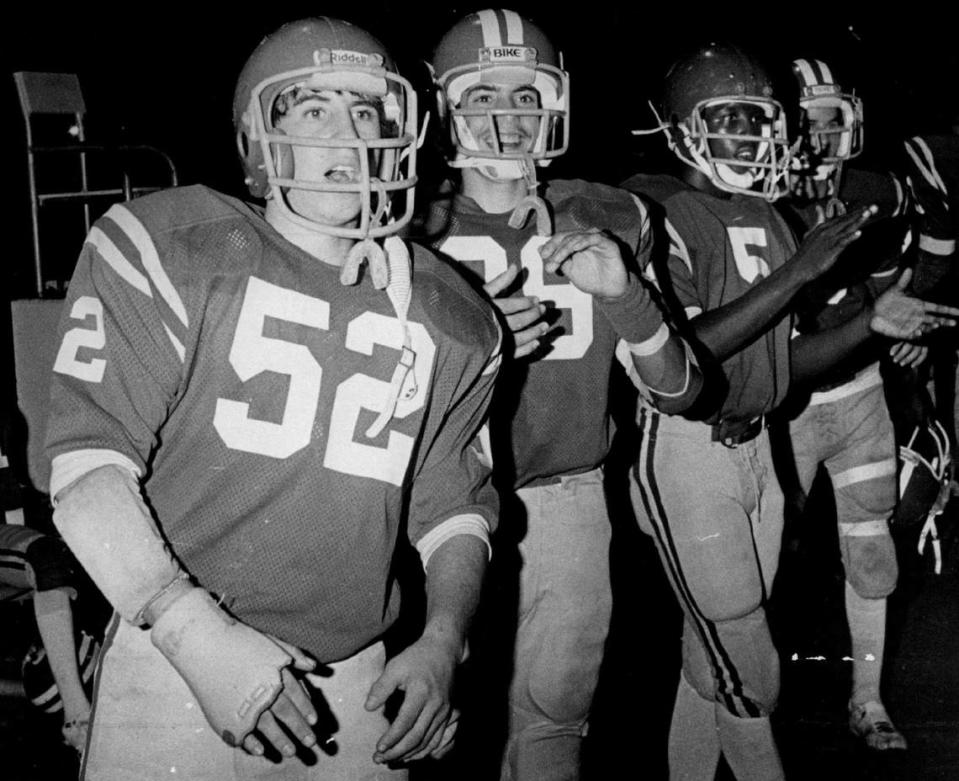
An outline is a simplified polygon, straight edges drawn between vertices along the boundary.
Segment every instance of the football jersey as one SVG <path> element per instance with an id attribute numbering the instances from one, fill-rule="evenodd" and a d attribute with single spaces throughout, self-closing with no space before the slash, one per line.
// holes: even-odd
<path id="1" fill-rule="evenodd" d="M 688 318 L 720 308 L 744 295 L 752 285 L 783 265 L 795 253 L 796 245 L 789 227 L 771 205 L 762 199 L 748 196 L 716 197 L 691 188 L 672 175 L 640 175 L 632 176 L 622 186 L 647 197 L 662 207 L 669 248 L 664 267 L 657 265 L 653 274 L 665 300 L 682 309 Z M 774 409 L 785 397 L 790 377 L 789 337 L 791 328 L 790 317 L 784 317 L 739 351 L 723 360 L 722 367 L 728 386 L 721 407 L 707 422 L 751 420 Z"/>
<path id="2" fill-rule="evenodd" d="M 491 420 L 495 469 L 503 485 L 517 488 L 596 468 L 609 453 L 611 431 L 607 411 L 611 373 L 618 338 L 596 298 L 576 288 L 566 277 L 545 271 L 538 249 L 548 240 L 538 234 L 532 217 L 521 230 L 508 226 L 509 214 L 487 214 L 471 199 L 457 193 L 432 202 L 426 228 L 431 246 L 472 273 L 478 283 L 491 281 L 512 266 L 522 270 L 508 294 L 536 296 L 544 303 L 552 302 L 557 316 L 548 350 L 534 358 L 507 362 L 501 370 Z M 634 255 L 646 254 L 648 243 L 647 217 L 640 201 L 627 192 L 603 185 L 576 180 L 548 182 L 541 196 L 549 203 L 556 233 L 591 228 L 607 229 Z M 625 257 L 627 266 L 637 268 L 636 257 Z"/>
<path id="3" fill-rule="evenodd" d="M 878 208 L 877 216 L 864 226 L 861 237 L 845 248 L 831 269 L 804 287 L 795 300 L 795 325 L 798 334 L 814 334 L 843 325 L 862 313 L 886 289 L 897 280 L 904 253 L 912 243 L 910 219 L 911 207 L 907 186 L 891 172 L 878 172 L 849 167 L 844 170 L 838 199 L 847 213 L 875 204 Z M 879 359 L 885 348 L 878 342 L 870 341 L 845 360 L 827 370 L 817 381 L 818 389 L 832 387 L 851 380 L 861 369 Z M 800 204 L 786 199 L 779 204 L 785 217 L 801 236 L 824 219 L 819 204 Z"/>
<path id="4" fill-rule="evenodd" d="M 146 499 L 171 550 L 193 577 L 242 620 L 331 661 L 351 655 L 378 636 L 394 621 L 400 606 L 391 568 L 401 531 L 414 542 L 452 516 L 472 514 L 494 525 L 498 506 L 486 455 L 476 448 L 498 365 L 499 328 L 490 305 L 426 249 L 412 248 L 412 290 L 404 329 L 391 297 L 364 277 L 356 286 L 343 286 L 339 271 L 287 242 L 256 211 L 239 201 L 198 186 L 167 191 L 112 207 L 90 232 L 72 279 L 61 325 L 62 341 L 55 363 L 47 451 L 54 461 L 52 488 L 63 487 L 57 464 L 89 452 L 120 453 L 141 471 Z M 388 425 L 372 438 L 368 430 L 384 406 L 407 336 L 413 362 Z"/>

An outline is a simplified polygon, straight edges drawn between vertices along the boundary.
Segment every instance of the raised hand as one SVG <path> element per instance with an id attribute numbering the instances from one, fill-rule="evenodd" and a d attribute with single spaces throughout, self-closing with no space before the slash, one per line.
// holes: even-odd
<path id="1" fill-rule="evenodd" d="M 914 340 L 942 326 L 954 326 L 959 315 L 959 309 L 918 299 L 906 293 L 912 274 L 911 269 L 906 269 L 900 276 L 896 283 L 885 291 L 875 302 L 869 328 L 878 333 L 898 340 Z"/>
<path id="2" fill-rule="evenodd" d="M 801 264 L 807 272 L 808 279 L 812 280 L 829 270 L 834 264 L 844 248 L 860 237 L 862 226 L 878 212 L 877 206 L 873 205 L 862 210 L 858 210 L 826 221 L 812 228 L 806 235 L 802 243 L 790 261 L 790 264 Z"/>
<path id="3" fill-rule="evenodd" d="M 613 299 L 624 295 L 627 289 L 628 277 L 619 244 L 608 234 L 596 228 L 586 230 L 562 232 L 554 235 L 539 249 L 546 271 L 563 274 L 580 290 L 593 295 Z"/>
<path id="4" fill-rule="evenodd" d="M 549 324 L 541 320 L 546 308 L 533 296 L 511 296 L 499 297 L 515 280 L 519 272 L 518 267 L 510 266 L 506 271 L 484 285 L 484 291 L 489 295 L 493 302 L 504 315 L 513 337 L 514 350 L 513 357 L 518 358 L 528 355 L 540 346 L 539 338 L 549 330 Z"/>
<path id="5" fill-rule="evenodd" d="M 916 368 L 924 362 L 928 354 L 928 346 L 902 341 L 898 341 L 889 349 L 889 354 L 893 362 L 898 365 L 908 368 Z"/>

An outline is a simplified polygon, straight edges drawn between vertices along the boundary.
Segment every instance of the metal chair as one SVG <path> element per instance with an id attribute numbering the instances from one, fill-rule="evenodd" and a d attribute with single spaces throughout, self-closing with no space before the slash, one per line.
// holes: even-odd
<path id="1" fill-rule="evenodd" d="M 77 202 L 82 205 L 85 231 L 89 231 L 91 223 L 91 203 L 98 199 L 129 200 L 138 195 L 177 185 L 177 170 L 170 156 L 154 146 L 135 144 L 94 144 L 87 141 L 84 125 L 86 107 L 77 74 L 22 71 L 13 73 L 25 122 L 36 290 L 38 296 L 43 296 L 50 285 L 41 260 L 40 237 L 40 221 L 41 207 L 54 202 Z M 79 173 L 79 187 L 41 187 L 38 171 L 40 157 L 54 156 L 59 164 L 66 157 L 72 168 L 57 171 Z M 36 125 L 41 117 L 64 117 L 69 124 L 65 131 L 71 137 L 71 143 L 50 143 L 37 141 Z M 132 182 L 132 172 L 136 158 L 152 158 L 163 173 L 162 181 L 148 184 Z M 106 160 L 119 167 L 119 180 L 115 186 L 91 186 L 91 177 L 96 169 L 107 170 Z"/>

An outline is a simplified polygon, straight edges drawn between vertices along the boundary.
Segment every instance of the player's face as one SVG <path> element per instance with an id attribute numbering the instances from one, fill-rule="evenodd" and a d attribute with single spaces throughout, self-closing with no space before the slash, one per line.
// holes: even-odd
<path id="1" fill-rule="evenodd" d="M 531 150 L 538 136 L 540 117 L 514 113 L 540 109 L 540 94 L 532 86 L 489 83 L 476 85 L 463 94 L 461 108 L 479 111 L 500 111 L 505 113 L 494 114 L 491 121 L 488 115 L 469 116 L 465 119 L 470 132 L 481 149 L 513 154 L 525 152 Z"/>
<path id="2" fill-rule="evenodd" d="M 327 140 L 378 139 L 381 135 L 381 103 L 377 98 L 350 92 L 325 90 L 304 94 L 276 124 L 277 129 L 288 135 Z M 322 184 L 354 184 L 361 181 L 360 150 L 349 147 L 316 147 L 292 145 L 295 179 Z M 354 192 L 328 192 L 291 188 L 287 192 L 287 201 L 295 212 L 316 222 L 331 225 L 346 225 L 356 221 L 361 211 L 361 196 Z M 371 171 L 376 169 L 371 160 Z"/>
<path id="3" fill-rule="evenodd" d="M 755 138 L 762 135 L 763 126 L 768 123 L 764 111 L 760 106 L 745 103 L 727 102 L 703 108 L 703 118 L 708 133 L 723 136 L 709 140 L 711 154 L 716 158 L 743 161 L 743 166 L 731 166 L 734 171 L 741 173 L 749 170 L 749 163 L 757 162 L 760 144 Z M 755 137 L 744 141 L 742 136 L 750 136 Z"/>
<path id="4" fill-rule="evenodd" d="M 840 107 L 809 106 L 806 111 L 811 148 L 822 157 L 835 157 L 838 153 L 841 139 L 842 121 Z"/>

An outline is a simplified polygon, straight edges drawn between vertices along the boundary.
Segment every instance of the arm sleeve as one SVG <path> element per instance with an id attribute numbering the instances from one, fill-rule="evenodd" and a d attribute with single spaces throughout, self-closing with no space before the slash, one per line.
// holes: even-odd
<path id="1" fill-rule="evenodd" d="M 473 361 L 474 370 L 464 373 L 448 409 L 435 413 L 442 417 L 432 441 L 424 444 L 427 449 L 422 459 L 422 466 L 415 475 L 411 493 L 408 532 L 411 541 L 417 548 L 425 565 L 427 559 L 444 541 L 458 534 L 469 534 L 479 537 L 488 544 L 488 534 L 495 529 L 498 518 L 498 497 L 492 482 L 492 469 L 487 422 L 488 410 L 500 364 L 500 346 L 497 342 L 493 351 L 485 356 L 485 362 Z"/>
<path id="2" fill-rule="evenodd" d="M 914 199 L 917 216 L 918 246 L 912 288 L 919 296 L 941 299 L 952 297 L 936 289 L 951 271 L 956 259 L 956 237 L 959 232 L 959 216 L 950 211 L 948 187 L 932 150 L 923 138 L 916 136 L 905 141 L 907 180 Z"/>
<path id="3" fill-rule="evenodd" d="M 156 435 L 178 393 L 185 354 L 187 316 L 181 300 L 159 264 L 157 250 L 143 225 L 123 206 L 114 206 L 92 229 L 84 245 L 69 290 L 59 328 L 58 347 L 51 384 L 51 406 L 46 441 L 47 456 L 53 461 L 50 495 L 103 463 L 122 463 L 142 475 L 156 442 Z"/>

